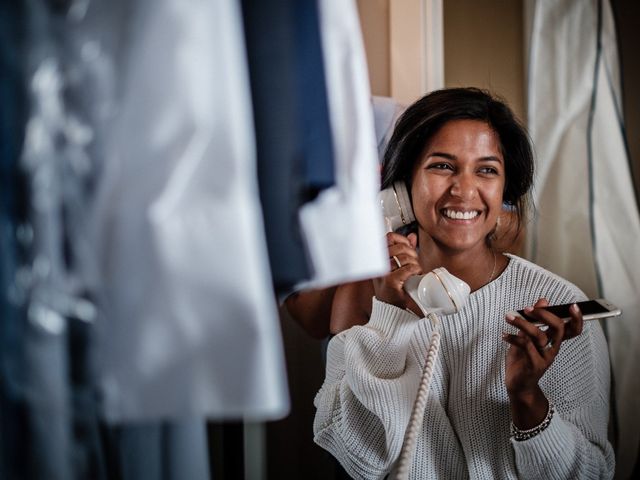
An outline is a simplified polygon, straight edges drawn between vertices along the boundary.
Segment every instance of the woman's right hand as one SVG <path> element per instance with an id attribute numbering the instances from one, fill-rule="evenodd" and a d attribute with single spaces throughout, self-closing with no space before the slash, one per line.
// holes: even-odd
<path id="1" fill-rule="evenodd" d="M 395 305 L 401 308 L 406 308 L 413 303 L 408 295 L 403 289 L 403 285 L 409 276 L 422 274 L 422 269 L 418 261 L 417 246 L 417 235 L 413 232 L 406 237 L 402 235 L 390 232 L 386 234 L 391 271 L 386 275 L 373 280 L 375 295 L 378 300 Z"/>

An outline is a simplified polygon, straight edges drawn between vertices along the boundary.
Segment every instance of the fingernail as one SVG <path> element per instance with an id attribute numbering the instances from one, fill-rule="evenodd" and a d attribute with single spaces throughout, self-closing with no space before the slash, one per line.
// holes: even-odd
<path id="1" fill-rule="evenodd" d="M 533 307 L 529 306 L 528 306 L 524 308 L 524 311 L 528 313 L 531 313 L 534 309 Z"/>
<path id="2" fill-rule="evenodd" d="M 507 314 L 506 317 L 506 321 L 511 323 L 512 322 L 516 319 L 515 318 L 513 315 L 509 314 Z"/>
<path id="3" fill-rule="evenodd" d="M 572 307 L 570 307 L 573 312 L 577 313 L 579 312 L 579 308 L 576 303 L 575 303 L 570 306 Z"/>
<path id="4" fill-rule="evenodd" d="M 507 339 L 509 335 L 507 332 L 502 332 L 502 339 Z"/>

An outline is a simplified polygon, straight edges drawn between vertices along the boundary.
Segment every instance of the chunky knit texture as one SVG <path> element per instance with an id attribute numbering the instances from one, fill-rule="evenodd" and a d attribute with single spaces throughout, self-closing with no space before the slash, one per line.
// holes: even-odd
<path id="1" fill-rule="evenodd" d="M 585 300 L 585 296 L 576 286 L 537 266 L 510 254 L 510 264 L 496 280 L 471 294 L 468 304 L 458 314 L 441 317 L 442 344 L 435 367 L 423 423 L 410 472 L 410 478 L 483 479 L 515 478 L 530 479 L 563 479 L 612 478 L 614 470 L 614 455 L 607 438 L 609 383 L 609 364 L 606 341 L 598 321 L 586 322 L 582 335 L 564 342 L 552 366 L 539 382 L 543 392 L 555 404 L 556 412 L 548 428 L 534 438 L 519 443 L 509 438 L 510 415 L 508 398 L 504 381 L 507 344 L 500 338 L 503 331 L 516 332 L 504 320 L 506 312 L 533 305 L 541 296 L 556 304 Z M 429 321 L 397 307 L 373 299 L 372 317 L 368 324 L 351 328 L 334 337 L 329 344 L 325 382 L 315 398 L 317 411 L 314 423 L 315 442 L 335 456 L 351 476 L 357 479 L 383 478 L 395 466 L 418 387 L 432 327 Z"/>

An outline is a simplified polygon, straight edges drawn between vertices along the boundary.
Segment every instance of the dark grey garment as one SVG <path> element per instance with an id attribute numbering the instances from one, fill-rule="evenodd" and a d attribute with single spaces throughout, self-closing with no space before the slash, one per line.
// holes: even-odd
<path id="1" fill-rule="evenodd" d="M 109 454 L 109 478 L 121 480 L 179 480 L 183 479 L 196 480 L 206 480 L 210 478 L 206 429 L 205 421 L 201 419 L 189 419 L 170 422 L 141 423 L 136 425 L 110 426 L 106 427 L 106 444 Z"/>

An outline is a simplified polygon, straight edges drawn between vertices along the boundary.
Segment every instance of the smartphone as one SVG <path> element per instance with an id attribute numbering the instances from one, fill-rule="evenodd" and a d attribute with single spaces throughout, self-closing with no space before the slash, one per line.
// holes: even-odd
<path id="1" fill-rule="evenodd" d="M 582 313 L 584 321 L 618 316 L 622 313 L 621 309 L 605 299 L 593 299 L 580 302 L 576 302 Z M 542 307 L 547 310 L 566 321 L 570 319 L 569 307 L 573 304 L 563 304 L 559 305 Z M 541 325 L 539 320 L 532 318 L 523 310 L 508 312 L 514 316 L 519 316 L 529 321 L 535 322 L 537 325 Z"/>

